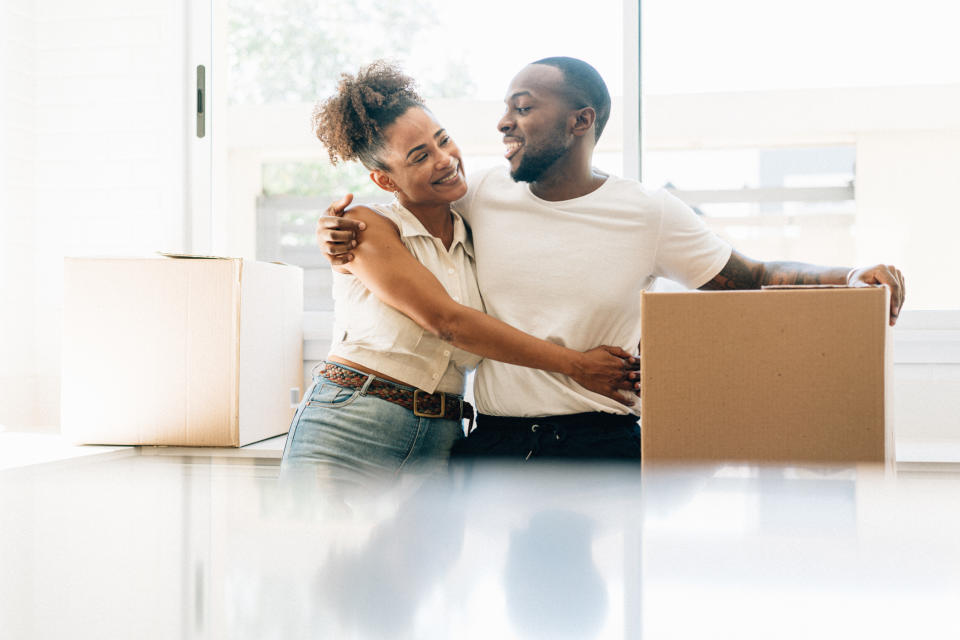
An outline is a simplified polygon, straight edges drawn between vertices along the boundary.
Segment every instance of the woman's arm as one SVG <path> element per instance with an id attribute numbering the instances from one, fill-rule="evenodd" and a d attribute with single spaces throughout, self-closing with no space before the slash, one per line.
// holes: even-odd
<path id="1" fill-rule="evenodd" d="M 631 390 L 635 387 L 628 377 L 629 372 L 639 368 L 639 359 L 634 360 L 628 352 L 616 347 L 600 347 L 584 353 L 536 338 L 479 311 L 454 302 L 434 275 L 415 258 L 403 245 L 396 227 L 386 218 L 363 207 L 357 207 L 347 212 L 347 217 L 367 223 L 361 241 L 353 251 L 354 259 L 344 266 L 384 303 L 402 312 L 423 328 L 457 347 L 484 357 L 508 363 L 565 374 L 586 388 L 628 405 L 633 404 L 617 391 Z"/>

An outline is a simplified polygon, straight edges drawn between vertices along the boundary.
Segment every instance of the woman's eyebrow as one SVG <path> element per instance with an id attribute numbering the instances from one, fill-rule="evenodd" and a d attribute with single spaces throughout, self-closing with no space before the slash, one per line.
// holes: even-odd
<path id="1" fill-rule="evenodd" d="M 410 149 L 406 155 L 406 158 L 409 159 L 411 155 L 418 151 L 422 150 L 426 148 L 426 144 L 420 144 Z M 435 139 L 438 138 L 445 133 L 445 128 L 439 128 L 433 136 Z"/>
<path id="2" fill-rule="evenodd" d="M 406 159 L 409 159 L 411 155 L 418 151 L 420 151 L 426 148 L 426 144 L 420 144 L 410 149 L 406 155 Z"/>

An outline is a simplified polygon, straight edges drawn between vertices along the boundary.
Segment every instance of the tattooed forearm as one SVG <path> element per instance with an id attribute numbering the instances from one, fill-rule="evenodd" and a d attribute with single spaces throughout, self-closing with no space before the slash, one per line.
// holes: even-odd
<path id="1" fill-rule="evenodd" d="M 794 285 L 845 284 L 847 275 L 849 271 L 847 268 L 827 267 L 795 262 L 769 262 L 764 264 L 762 280 L 762 285 Z"/>
<path id="2" fill-rule="evenodd" d="M 763 268 L 762 263 L 750 260 L 739 254 L 734 252 L 721 272 L 710 281 L 700 288 L 704 290 L 753 289 L 760 288 Z"/>
<path id="3" fill-rule="evenodd" d="M 826 267 L 796 262 L 762 262 L 753 260 L 734 251 L 724 269 L 712 280 L 700 288 L 706 290 L 743 289 L 757 289 L 767 285 L 806 285 L 829 284 L 846 284 L 848 269 L 839 267 Z"/>

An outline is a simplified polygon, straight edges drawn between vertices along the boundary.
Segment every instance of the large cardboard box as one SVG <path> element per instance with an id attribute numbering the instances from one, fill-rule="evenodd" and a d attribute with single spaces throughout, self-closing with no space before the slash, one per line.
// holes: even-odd
<path id="1" fill-rule="evenodd" d="M 286 432 L 302 387 L 302 269 L 293 266 L 224 258 L 158 257 L 154 258 L 68 258 L 65 262 L 62 362 L 62 433 L 75 442 L 93 444 L 240 446 Z"/>
<path id="2" fill-rule="evenodd" d="M 888 319 L 888 292 L 886 288 L 797 288 L 755 291 L 652 293 L 643 294 L 641 357 L 642 372 L 641 413 L 643 459 L 650 462 L 693 463 L 725 461 L 800 463 L 890 462 L 893 458 L 892 413 L 889 406 L 891 385 Z"/>

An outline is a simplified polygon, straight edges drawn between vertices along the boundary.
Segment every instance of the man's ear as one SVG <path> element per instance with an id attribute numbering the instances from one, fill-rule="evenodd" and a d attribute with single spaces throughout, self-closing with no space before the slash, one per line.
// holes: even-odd
<path id="1" fill-rule="evenodd" d="M 582 136 L 594 129 L 596 118 L 596 112 L 593 107 L 588 106 L 580 109 L 574 112 L 574 120 L 572 132 L 574 136 Z"/>
<path id="2" fill-rule="evenodd" d="M 380 170 L 373 170 L 369 175 L 372 181 L 380 188 L 388 192 L 393 193 L 397 192 L 399 189 L 392 179 L 384 172 Z"/>

